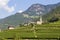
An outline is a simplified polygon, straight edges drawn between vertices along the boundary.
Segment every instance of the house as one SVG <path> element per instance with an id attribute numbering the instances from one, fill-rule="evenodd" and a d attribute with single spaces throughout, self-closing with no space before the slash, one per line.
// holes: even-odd
<path id="1" fill-rule="evenodd" d="M 40 21 L 36 21 L 38 22 L 36 23 L 41 25 L 43 23 Z"/>
<path id="2" fill-rule="evenodd" d="M 8 26 L 8 29 L 14 29 L 14 26 L 10 26 L 12 25 Z"/>
<path id="3" fill-rule="evenodd" d="M 43 23 L 42 18 L 41 16 L 39 21 L 36 21 L 38 22 L 36 23 L 41 25 Z"/>

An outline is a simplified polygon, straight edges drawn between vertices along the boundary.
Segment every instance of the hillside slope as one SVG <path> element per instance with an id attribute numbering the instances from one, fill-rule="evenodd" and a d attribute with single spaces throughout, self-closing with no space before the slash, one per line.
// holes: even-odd
<path id="1" fill-rule="evenodd" d="M 58 18 L 60 21 L 60 6 L 59 6 L 54 9 L 50 11 L 50 12 L 43 16 L 45 19 L 49 20 L 53 18 Z"/>
<path id="2" fill-rule="evenodd" d="M 6 39 L 11 38 L 15 40 L 16 38 L 16 40 L 19 39 L 24 39 L 22 38 L 29 39 L 41 39 L 39 38 L 46 39 L 53 39 L 51 40 L 60 38 L 60 21 L 52 23 L 47 24 L 39 25 L 37 25 L 36 24 L 32 27 L 33 26 L 28 26 L 24 27 L 23 25 L 23 27 L 19 27 L 15 29 L 11 30 L 5 30 L 2 32 L 0 32 L 0 37 L 2 40 L 2 38 Z"/>

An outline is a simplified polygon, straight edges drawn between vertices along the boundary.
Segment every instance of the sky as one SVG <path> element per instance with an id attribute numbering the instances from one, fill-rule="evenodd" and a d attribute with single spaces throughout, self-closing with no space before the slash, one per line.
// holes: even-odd
<path id="1" fill-rule="evenodd" d="M 11 15 L 13 15 L 18 12 L 20 12 L 20 13 L 26 10 L 33 4 L 39 3 L 40 4 L 46 5 L 51 4 L 55 4 L 60 2 L 60 0 L 0 0 L 0 19 L 3 18 L 7 17 Z"/>

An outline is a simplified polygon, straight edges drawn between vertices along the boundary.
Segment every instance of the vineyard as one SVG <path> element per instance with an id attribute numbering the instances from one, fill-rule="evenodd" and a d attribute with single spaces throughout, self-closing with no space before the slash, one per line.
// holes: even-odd
<path id="1" fill-rule="evenodd" d="M 39 25 L 36 25 L 36 24 L 33 26 L 20 27 L 17 28 L 12 30 L 4 30 L 1 32 L 0 33 L 0 40 L 19 40 L 28 39 L 33 40 L 33 39 L 37 40 L 38 39 L 45 40 L 50 39 L 55 40 L 59 40 L 60 38 L 60 21 L 52 23 L 51 23 Z"/>

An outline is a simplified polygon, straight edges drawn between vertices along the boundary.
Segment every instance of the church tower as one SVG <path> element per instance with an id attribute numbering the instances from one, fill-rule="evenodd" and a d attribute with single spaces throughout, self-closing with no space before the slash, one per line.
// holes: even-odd
<path id="1" fill-rule="evenodd" d="M 43 23 L 42 18 L 42 12 L 39 12 L 39 21 L 37 21 L 37 24 L 42 24 Z"/>

